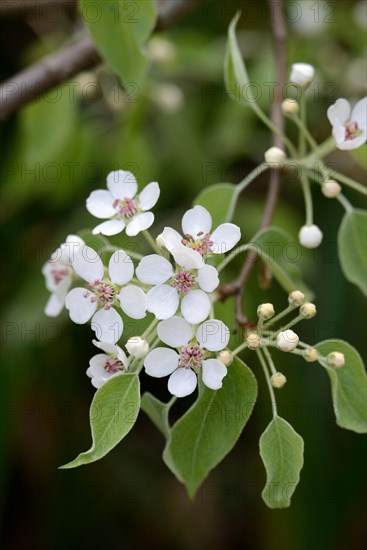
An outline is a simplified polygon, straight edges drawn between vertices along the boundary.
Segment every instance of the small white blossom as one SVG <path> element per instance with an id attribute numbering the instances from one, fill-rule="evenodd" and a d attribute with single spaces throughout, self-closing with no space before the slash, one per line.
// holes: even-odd
<path id="1" fill-rule="evenodd" d="M 99 190 L 93 191 L 86 201 L 86 206 L 89 212 L 94 216 L 101 219 L 109 219 L 94 228 L 93 234 L 97 234 L 101 233 L 107 236 L 116 235 L 125 229 L 127 236 L 135 236 L 142 231 L 148 229 L 154 223 L 154 217 L 153 213 L 149 211 L 157 202 L 160 194 L 160 189 L 157 182 L 150 182 L 137 196 L 138 185 L 135 177 L 130 171 L 118 170 L 108 174 L 107 179 L 107 186 L 108 190 Z"/>
<path id="2" fill-rule="evenodd" d="M 314 78 L 315 70 L 313 66 L 309 64 L 303 63 L 296 63 L 292 65 L 290 77 L 290 82 L 304 88 L 308 87 Z"/>
<path id="3" fill-rule="evenodd" d="M 345 357 L 343 353 L 339 352 L 332 352 L 328 354 L 327 358 L 327 362 L 328 366 L 329 366 L 336 369 L 344 367 L 345 363 Z"/>
<path id="4" fill-rule="evenodd" d="M 89 367 L 86 372 L 91 379 L 91 382 L 94 387 L 98 389 L 106 382 L 112 378 L 122 374 L 128 370 L 129 361 L 123 350 L 117 345 L 93 340 L 93 344 L 104 352 L 103 354 L 98 354 L 92 357 L 89 362 Z"/>
<path id="5" fill-rule="evenodd" d="M 126 344 L 126 348 L 130 355 L 137 358 L 141 358 L 146 356 L 149 351 L 149 344 L 145 339 L 138 336 L 134 336 L 129 339 Z"/>
<path id="6" fill-rule="evenodd" d="M 304 359 L 308 362 L 313 362 L 317 361 L 318 357 L 318 353 L 316 349 L 311 347 L 310 347 L 305 350 L 304 349 L 303 355 Z"/>
<path id="7" fill-rule="evenodd" d="M 277 147 L 271 147 L 266 151 L 264 155 L 266 163 L 273 167 L 279 167 L 283 166 L 286 159 L 287 158 L 285 152 L 281 149 Z"/>
<path id="8" fill-rule="evenodd" d="M 298 336 L 293 330 L 288 329 L 288 330 L 283 331 L 278 334 L 276 340 L 276 344 L 279 349 L 283 351 L 288 352 L 293 351 L 297 347 L 299 340 Z"/>
<path id="9" fill-rule="evenodd" d="M 316 305 L 310 302 L 305 302 L 300 308 L 300 314 L 306 319 L 310 319 L 314 317 L 317 313 Z"/>
<path id="10" fill-rule="evenodd" d="M 285 376 L 282 373 L 278 372 L 274 374 L 273 374 L 270 379 L 272 386 L 277 389 L 281 389 L 285 384 L 287 380 Z"/>
<path id="11" fill-rule="evenodd" d="M 309 225 L 305 225 L 300 229 L 299 234 L 299 238 L 300 244 L 306 248 L 311 248 L 309 249 L 317 248 L 321 243 L 323 238 L 323 234 L 319 227 L 314 224 Z"/>
<path id="12" fill-rule="evenodd" d="M 155 315 L 157 319 L 167 319 L 174 316 L 180 304 L 182 316 L 190 323 L 196 324 L 205 320 L 210 313 L 211 303 L 208 294 L 214 291 L 219 285 L 218 271 L 212 266 L 204 264 L 203 258 L 197 251 L 181 246 L 172 250 L 172 254 L 176 264 L 176 270 L 168 260 L 156 254 L 148 255 L 141 260 L 136 270 L 136 276 L 143 284 L 154 285 L 147 293 L 147 309 Z"/>
<path id="13" fill-rule="evenodd" d="M 159 323 L 157 329 L 160 340 L 172 348 L 157 347 L 146 356 L 144 363 L 145 369 L 148 375 L 158 378 L 169 376 L 168 387 L 169 392 L 178 397 L 184 397 L 192 393 L 197 385 L 197 374 L 201 368 L 203 383 L 210 389 L 217 390 L 222 387 L 222 381 L 227 373 L 227 367 L 214 355 L 214 359 L 211 352 L 219 352 L 227 346 L 229 339 L 229 330 L 221 320 L 207 320 L 199 326 L 194 337 L 192 326 L 181 317 L 173 317 Z"/>
<path id="14" fill-rule="evenodd" d="M 72 265 L 72 260 L 77 251 L 84 245 L 84 241 L 79 237 L 75 235 L 69 235 L 64 243 L 54 252 L 49 260 L 43 265 L 42 272 L 45 278 L 46 288 L 52 293 L 45 307 L 45 314 L 51 317 L 55 317 L 59 315 L 63 308 L 65 303 L 65 298 L 70 288 L 75 274 Z"/>
<path id="15" fill-rule="evenodd" d="M 210 254 L 218 254 L 225 253 L 232 249 L 239 241 L 241 237 L 240 228 L 234 224 L 230 223 L 224 223 L 220 225 L 211 233 L 212 223 L 212 219 L 210 214 L 207 209 L 199 205 L 197 205 L 185 213 L 182 219 L 182 226 L 183 236 L 171 227 L 165 227 L 162 236 L 166 248 L 171 252 L 175 248 L 182 246 L 195 250 L 204 257 Z"/>
<path id="16" fill-rule="evenodd" d="M 322 185 L 322 192 L 325 197 L 329 198 L 333 198 L 337 197 L 340 193 L 342 189 L 340 184 L 334 180 L 326 180 Z"/>
<path id="17" fill-rule="evenodd" d="M 336 103 L 329 107 L 327 114 L 329 120 L 332 126 L 332 133 L 338 148 L 342 150 L 349 150 L 358 148 L 366 142 L 367 138 L 367 96 L 358 102 L 352 110 L 349 102 L 343 98 L 337 100 Z"/>
<path id="18" fill-rule="evenodd" d="M 298 114 L 299 110 L 299 105 L 297 101 L 293 99 L 286 99 L 282 102 L 281 106 L 283 114 L 288 115 L 293 115 Z"/>
<path id="19" fill-rule="evenodd" d="M 269 303 L 264 303 L 259 305 L 257 309 L 257 313 L 258 317 L 262 319 L 267 320 L 274 316 L 275 312 L 273 304 Z"/>
<path id="20" fill-rule="evenodd" d="M 84 245 L 75 256 L 72 264 L 76 273 L 88 283 L 88 289 L 80 287 L 72 289 L 66 296 L 65 305 L 69 312 L 70 317 L 76 324 L 85 324 L 92 316 L 92 328 L 96 333 L 97 338 L 101 341 L 114 344 L 120 339 L 123 329 L 123 321 L 113 306 L 120 305 L 121 309 L 129 316 L 135 319 L 140 319 L 146 316 L 146 295 L 138 286 L 127 284 L 132 279 L 134 272 L 134 266 L 130 257 L 122 250 L 116 251 L 110 258 L 107 278 L 102 261 L 98 254 L 88 246 Z"/>
<path id="21" fill-rule="evenodd" d="M 305 300 L 305 296 L 304 293 L 298 290 L 295 290 L 290 293 L 288 297 L 289 304 L 295 306 L 299 306 L 303 304 Z"/>

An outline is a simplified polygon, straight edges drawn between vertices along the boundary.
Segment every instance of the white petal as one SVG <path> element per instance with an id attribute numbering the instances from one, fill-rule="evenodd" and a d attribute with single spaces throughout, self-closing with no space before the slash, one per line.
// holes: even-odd
<path id="1" fill-rule="evenodd" d="M 139 195 L 139 205 L 142 211 L 146 211 L 151 209 L 157 202 L 160 195 L 160 190 L 159 186 L 157 182 L 151 182 L 145 187 Z"/>
<path id="2" fill-rule="evenodd" d="M 84 245 L 78 252 L 75 256 L 73 263 L 73 267 L 77 274 L 82 278 L 88 282 L 93 282 L 98 279 L 103 279 L 104 271 L 104 267 L 101 259 L 97 253 L 91 248 L 86 245 Z"/>
<path id="3" fill-rule="evenodd" d="M 91 296 L 86 298 L 84 295 L 87 289 L 78 287 L 71 290 L 67 295 L 65 301 L 65 307 L 69 310 L 69 314 L 72 321 L 78 324 L 84 324 L 91 318 L 97 307 L 97 302 L 91 302 Z"/>
<path id="4" fill-rule="evenodd" d="M 224 223 L 219 226 L 211 235 L 210 240 L 213 241 L 213 248 L 212 252 L 216 254 L 220 254 L 225 253 L 232 249 L 239 241 L 241 238 L 241 232 L 239 227 L 234 224 L 230 223 Z"/>
<path id="5" fill-rule="evenodd" d="M 146 316 L 147 300 L 146 296 L 143 290 L 138 287 L 134 285 L 128 285 L 121 289 L 118 298 L 120 302 L 121 307 L 125 314 L 134 319 L 141 319 Z"/>
<path id="6" fill-rule="evenodd" d="M 219 283 L 218 271 L 215 267 L 208 265 L 204 265 L 198 272 L 196 279 L 201 289 L 207 292 L 212 292 L 218 287 Z"/>
<path id="7" fill-rule="evenodd" d="M 367 139 L 366 133 L 364 131 L 364 134 L 350 140 L 346 140 L 342 142 L 337 143 L 337 147 L 341 150 L 351 150 L 355 149 L 359 147 L 365 143 Z"/>
<path id="8" fill-rule="evenodd" d="M 162 347 L 158 347 L 153 350 L 145 357 L 144 364 L 145 370 L 147 374 L 153 377 L 160 378 L 166 376 L 170 374 L 177 368 L 179 359 L 179 355 L 174 350 Z"/>
<path id="9" fill-rule="evenodd" d="M 103 354 L 97 354 L 90 359 L 89 363 L 90 367 L 87 371 L 88 376 L 92 377 L 105 376 L 107 371 L 103 368 L 109 358 L 107 355 Z"/>
<path id="10" fill-rule="evenodd" d="M 49 297 L 49 298 L 44 311 L 47 316 L 52 317 L 57 317 L 61 312 L 64 306 L 64 299 L 60 300 L 58 295 L 54 293 Z"/>
<path id="11" fill-rule="evenodd" d="M 147 294 L 147 310 L 153 313 L 157 319 L 167 319 L 176 313 L 179 303 L 179 298 L 176 289 L 167 285 L 160 285 L 151 289 Z"/>
<path id="12" fill-rule="evenodd" d="M 192 327 L 187 321 L 180 317 L 175 316 L 168 319 L 160 322 L 157 327 L 157 333 L 161 341 L 170 346 L 176 348 L 187 345 L 193 336 L 192 331 Z"/>
<path id="13" fill-rule="evenodd" d="M 107 186 L 113 197 L 117 199 L 132 198 L 136 195 L 137 189 L 137 182 L 135 176 L 131 172 L 122 170 L 118 170 L 109 173 L 107 177 Z"/>
<path id="14" fill-rule="evenodd" d="M 221 388 L 223 379 L 227 373 L 227 369 L 225 365 L 220 361 L 216 359 L 209 359 L 202 362 L 202 371 L 203 383 L 209 388 L 213 390 L 217 390 Z"/>
<path id="15" fill-rule="evenodd" d="M 92 320 L 92 330 L 95 330 L 96 338 L 103 342 L 115 344 L 120 338 L 122 334 L 123 330 L 123 322 L 120 315 L 116 311 L 113 307 L 108 310 L 102 309 L 96 312 Z"/>
<path id="16" fill-rule="evenodd" d="M 94 190 L 87 199 L 86 203 L 86 207 L 89 212 L 95 217 L 103 219 L 112 217 L 116 214 L 116 210 L 113 207 L 114 198 L 109 191 L 105 190 Z"/>
<path id="17" fill-rule="evenodd" d="M 71 265 L 73 261 L 76 254 L 85 243 L 79 236 L 75 235 L 68 235 L 65 242 L 60 246 L 61 252 L 61 259 L 65 264 Z"/>
<path id="18" fill-rule="evenodd" d="M 212 219 L 210 214 L 204 207 L 197 205 L 192 209 L 188 210 L 184 215 L 182 219 L 182 227 L 184 235 L 189 234 L 196 238 L 199 232 L 203 232 L 204 234 L 209 233 L 212 225 Z"/>
<path id="19" fill-rule="evenodd" d="M 171 263 L 168 260 L 157 254 L 151 254 L 143 258 L 138 265 L 136 271 L 136 275 L 139 280 L 145 284 L 154 285 L 162 284 L 174 275 Z"/>
<path id="20" fill-rule="evenodd" d="M 102 234 L 106 236 L 112 236 L 118 234 L 122 232 L 126 225 L 124 221 L 122 220 L 109 220 L 107 221 L 102 223 L 98 225 L 94 228 L 92 232 L 94 235 L 98 234 Z"/>
<path id="21" fill-rule="evenodd" d="M 333 124 L 332 134 L 336 142 L 338 149 L 339 145 L 345 142 L 345 132 L 346 130 L 344 125 L 338 120 Z"/>
<path id="22" fill-rule="evenodd" d="M 118 345 L 114 344 L 109 344 L 105 342 L 101 342 L 97 340 L 92 340 L 92 342 L 97 348 L 102 350 L 103 351 L 108 354 L 117 356 L 119 352 L 121 349 Z"/>
<path id="23" fill-rule="evenodd" d="M 342 98 L 336 101 L 333 105 L 328 108 L 327 112 L 327 116 L 331 124 L 334 125 L 338 121 L 343 125 L 350 119 L 351 110 L 350 103 L 346 99 Z"/>
<path id="24" fill-rule="evenodd" d="M 197 385 L 197 377 L 194 372 L 190 369 L 180 368 L 173 372 L 168 381 L 168 389 L 171 394 L 177 397 L 184 397 L 193 393 Z"/>
<path id="25" fill-rule="evenodd" d="M 358 124 L 359 129 L 363 130 L 364 129 L 365 130 L 367 126 L 367 97 L 361 99 L 355 106 L 352 112 L 351 119 L 353 122 L 357 122 Z"/>
<path id="26" fill-rule="evenodd" d="M 108 267 L 110 279 L 113 283 L 120 285 L 124 285 L 131 280 L 134 274 L 134 265 L 130 257 L 122 250 L 117 250 L 111 257 L 109 263 L 109 267 Z"/>
<path id="27" fill-rule="evenodd" d="M 163 231 L 162 236 L 164 243 L 165 247 L 171 252 L 173 248 L 177 248 L 176 247 L 181 245 L 182 243 L 181 242 L 183 237 L 175 230 L 174 229 L 169 227 L 165 227 Z"/>
<path id="28" fill-rule="evenodd" d="M 204 261 L 200 253 L 190 248 L 180 245 L 180 246 L 173 248 L 171 252 L 173 257 L 175 261 L 178 265 L 183 267 L 186 269 L 199 269 L 204 265 Z"/>
<path id="29" fill-rule="evenodd" d="M 146 212 L 139 214 L 135 215 L 131 221 L 128 224 L 126 228 L 126 234 L 129 236 L 135 236 L 139 233 L 149 228 L 154 222 L 154 214 L 150 212 Z"/>
<path id="30" fill-rule="evenodd" d="M 214 320 L 208 320 L 201 324 L 198 328 L 196 333 L 196 337 L 201 346 L 206 349 L 210 351 L 219 351 L 223 349 L 227 346 L 229 339 L 230 335 L 228 327 L 220 320 L 212 319 Z"/>
<path id="31" fill-rule="evenodd" d="M 188 322 L 192 324 L 196 324 L 201 322 L 205 320 L 209 316 L 211 305 L 210 300 L 207 294 L 201 290 L 192 290 L 187 293 L 182 300 L 181 305 L 181 311 L 183 316 Z"/>

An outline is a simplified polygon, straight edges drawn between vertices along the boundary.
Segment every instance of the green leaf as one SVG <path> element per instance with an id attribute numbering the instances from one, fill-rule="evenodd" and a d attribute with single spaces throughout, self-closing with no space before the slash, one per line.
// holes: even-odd
<path id="1" fill-rule="evenodd" d="M 107 62 L 125 85 L 131 83 L 140 84 L 148 66 L 148 60 L 140 48 L 150 35 L 156 23 L 156 6 L 154 0 L 118 0 L 80 0 L 80 9 L 85 21 L 98 49 Z"/>
<path id="2" fill-rule="evenodd" d="M 218 183 L 205 188 L 196 198 L 195 203 L 204 207 L 210 212 L 213 222 L 213 229 L 219 225 L 228 221 L 231 213 L 236 187 L 234 184 L 226 183 Z"/>
<path id="3" fill-rule="evenodd" d="M 113 378 L 106 383 L 96 392 L 91 405 L 90 412 L 90 421 L 92 436 L 92 447 L 87 451 L 82 453 L 73 461 L 61 467 L 61 469 L 67 469 L 94 462 L 105 456 L 111 450 L 129 433 L 136 421 L 139 412 L 140 404 L 140 387 L 138 375 L 133 374 L 124 374 Z"/>
<path id="4" fill-rule="evenodd" d="M 142 395 L 141 408 L 147 415 L 160 432 L 164 435 L 166 439 L 169 437 L 169 426 L 168 417 L 171 403 L 164 403 L 159 400 L 154 396 L 148 392 Z"/>
<path id="5" fill-rule="evenodd" d="M 367 433 L 367 377 L 361 356 L 354 347 L 348 343 L 341 340 L 328 340 L 321 342 L 315 346 L 320 355 L 325 357 L 330 353 L 335 351 L 343 353 L 345 357 L 345 364 L 342 368 L 336 369 L 326 366 L 324 362 L 319 361 L 326 369 L 331 381 L 332 395 L 333 405 L 337 423 L 340 427 L 351 430 L 358 433 Z"/>
<path id="6" fill-rule="evenodd" d="M 186 485 L 189 495 L 193 497 L 196 491 L 211 470 L 225 457 L 235 444 L 252 412 L 257 396 L 257 382 L 252 372 L 240 359 L 235 358 L 223 382 L 223 387 L 218 391 L 210 390 L 200 383 L 198 399 L 193 405 L 176 423 L 171 430 L 170 437 L 163 454 L 164 461 L 180 481 Z"/>
<path id="7" fill-rule="evenodd" d="M 268 266 L 279 283 L 283 287 L 285 291 L 290 292 L 296 289 L 303 291 L 306 295 L 308 299 L 312 299 L 312 292 L 302 280 L 302 273 L 298 265 L 299 259 L 297 251 L 299 248 L 290 235 L 278 228 L 271 227 L 266 229 L 259 231 L 251 241 L 249 248 L 258 252 L 261 257 Z"/>
<path id="8" fill-rule="evenodd" d="M 251 92 L 251 86 L 249 86 L 249 79 L 245 65 L 238 44 L 236 34 L 236 26 L 240 16 L 238 12 L 229 25 L 224 67 L 224 76 L 227 93 L 234 101 L 243 105 L 250 105 L 255 102 L 255 100 Z"/>
<path id="9" fill-rule="evenodd" d="M 260 454 L 266 470 L 267 477 L 267 481 L 262 493 L 262 497 L 265 503 L 271 508 L 284 508 L 289 507 L 291 499 L 300 478 L 300 472 L 303 466 L 303 457 L 304 445 L 302 437 L 298 435 L 291 425 L 281 417 L 277 416 L 270 423 L 260 438 Z"/>
<path id="10" fill-rule="evenodd" d="M 367 211 L 356 209 L 351 212 L 346 213 L 340 227 L 338 238 L 339 254 L 342 269 L 346 278 L 351 282 L 358 286 L 363 293 L 367 296 Z"/>

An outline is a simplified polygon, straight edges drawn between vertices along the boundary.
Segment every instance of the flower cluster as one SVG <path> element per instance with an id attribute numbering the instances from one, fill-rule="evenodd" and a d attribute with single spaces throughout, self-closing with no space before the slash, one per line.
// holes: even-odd
<path id="1" fill-rule="evenodd" d="M 169 375 L 168 389 L 174 396 L 183 397 L 195 391 L 198 375 L 207 387 L 216 390 L 220 388 L 229 363 L 219 352 L 226 351 L 230 332 L 221 320 L 207 320 L 211 313 L 213 294 L 219 285 L 219 273 L 210 260 L 216 255 L 230 251 L 241 239 L 240 229 L 232 223 L 224 223 L 212 231 L 212 217 L 205 208 L 197 205 L 185 213 L 182 220 L 182 234 L 170 227 L 166 227 L 158 238 L 159 246 L 154 247 L 157 253 L 141 256 L 135 266 L 133 259 L 137 256 L 116 247 L 105 266 L 104 259 L 111 247 L 107 247 L 99 254 L 78 237 L 70 235 L 43 267 L 47 288 L 52 293 L 45 310 L 46 315 L 58 315 L 65 305 L 71 320 L 79 325 L 90 321 L 96 338 L 92 343 L 103 352 L 92 357 L 87 374 L 97 389 L 111 378 L 136 369 L 144 365 L 146 373 L 156 378 Z M 120 170 L 108 174 L 106 190 L 92 191 L 86 202 L 87 210 L 96 217 L 108 220 L 94 228 L 93 234 L 115 235 L 124 231 L 131 237 L 146 231 L 154 222 L 154 215 L 149 211 L 157 202 L 160 192 L 158 183 L 152 182 L 138 194 L 136 179 L 131 172 Z M 118 344 L 124 332 L 124 318 L 141 319 L 152 313 L 154 318 L 146 334 L 129 338 L 125 346 L 127 354 Z M 156 346 L 159 340 L 171 348 Z"/>

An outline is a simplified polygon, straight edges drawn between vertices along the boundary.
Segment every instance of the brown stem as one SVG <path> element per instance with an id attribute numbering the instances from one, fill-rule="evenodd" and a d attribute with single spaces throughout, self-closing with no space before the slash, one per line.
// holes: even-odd
<path id="1" fill-rule="evenodd" d="M 27 68 L 11 78 L 0 86 L 0 121 L 5 119 L 25 105 L 41 96 L 49 90 L 62 83 L 84 70 L 88 70 L 101 62 L 101 58 L 92 41 L 88 36 L 75 42 L 48 56 L 39 62 Z M 155 30 L 160 30 L 173 24 L 176 20 L 196 7 L 202 0 L 157 0 L 158 8 L 158 20 Z M 34 0 L 33 5 L 38 4 Z"/>
<path id="2" fill-rule="evenodd" d="M 270 17 L 274 43 L 275 52 L 276 74 L 276 83 L 273 103 L 271 113 L 271 120 L 282 132 L 284 128 L 284 121 L 281 108 L 283 89 L 286 82 L 286 52 L 285 48 L 287 32 L 283 14 L 283 4 L 282 0 L 268 0 L 270 11 Z M 249 324 L 243 308 L 243 296 L 246 284 L 257 257 L 256 251 L 250 251 L 236 280 L 223 286 L 219 291 L 220 297 L 224 300 L 230 296 L 235 295 L 236 320 L 238 325 L 244 328 Z M 259 229 L 263 229 L 269 226 L 272 220 L 279 194 L 280 180 L 280 169 L 272 169 L 270 175 L 269 185 L 263 215 Z M 283 145 L 278 136 L 274 134 L 272 139 L 273 145 L 283 149 Z"/>

